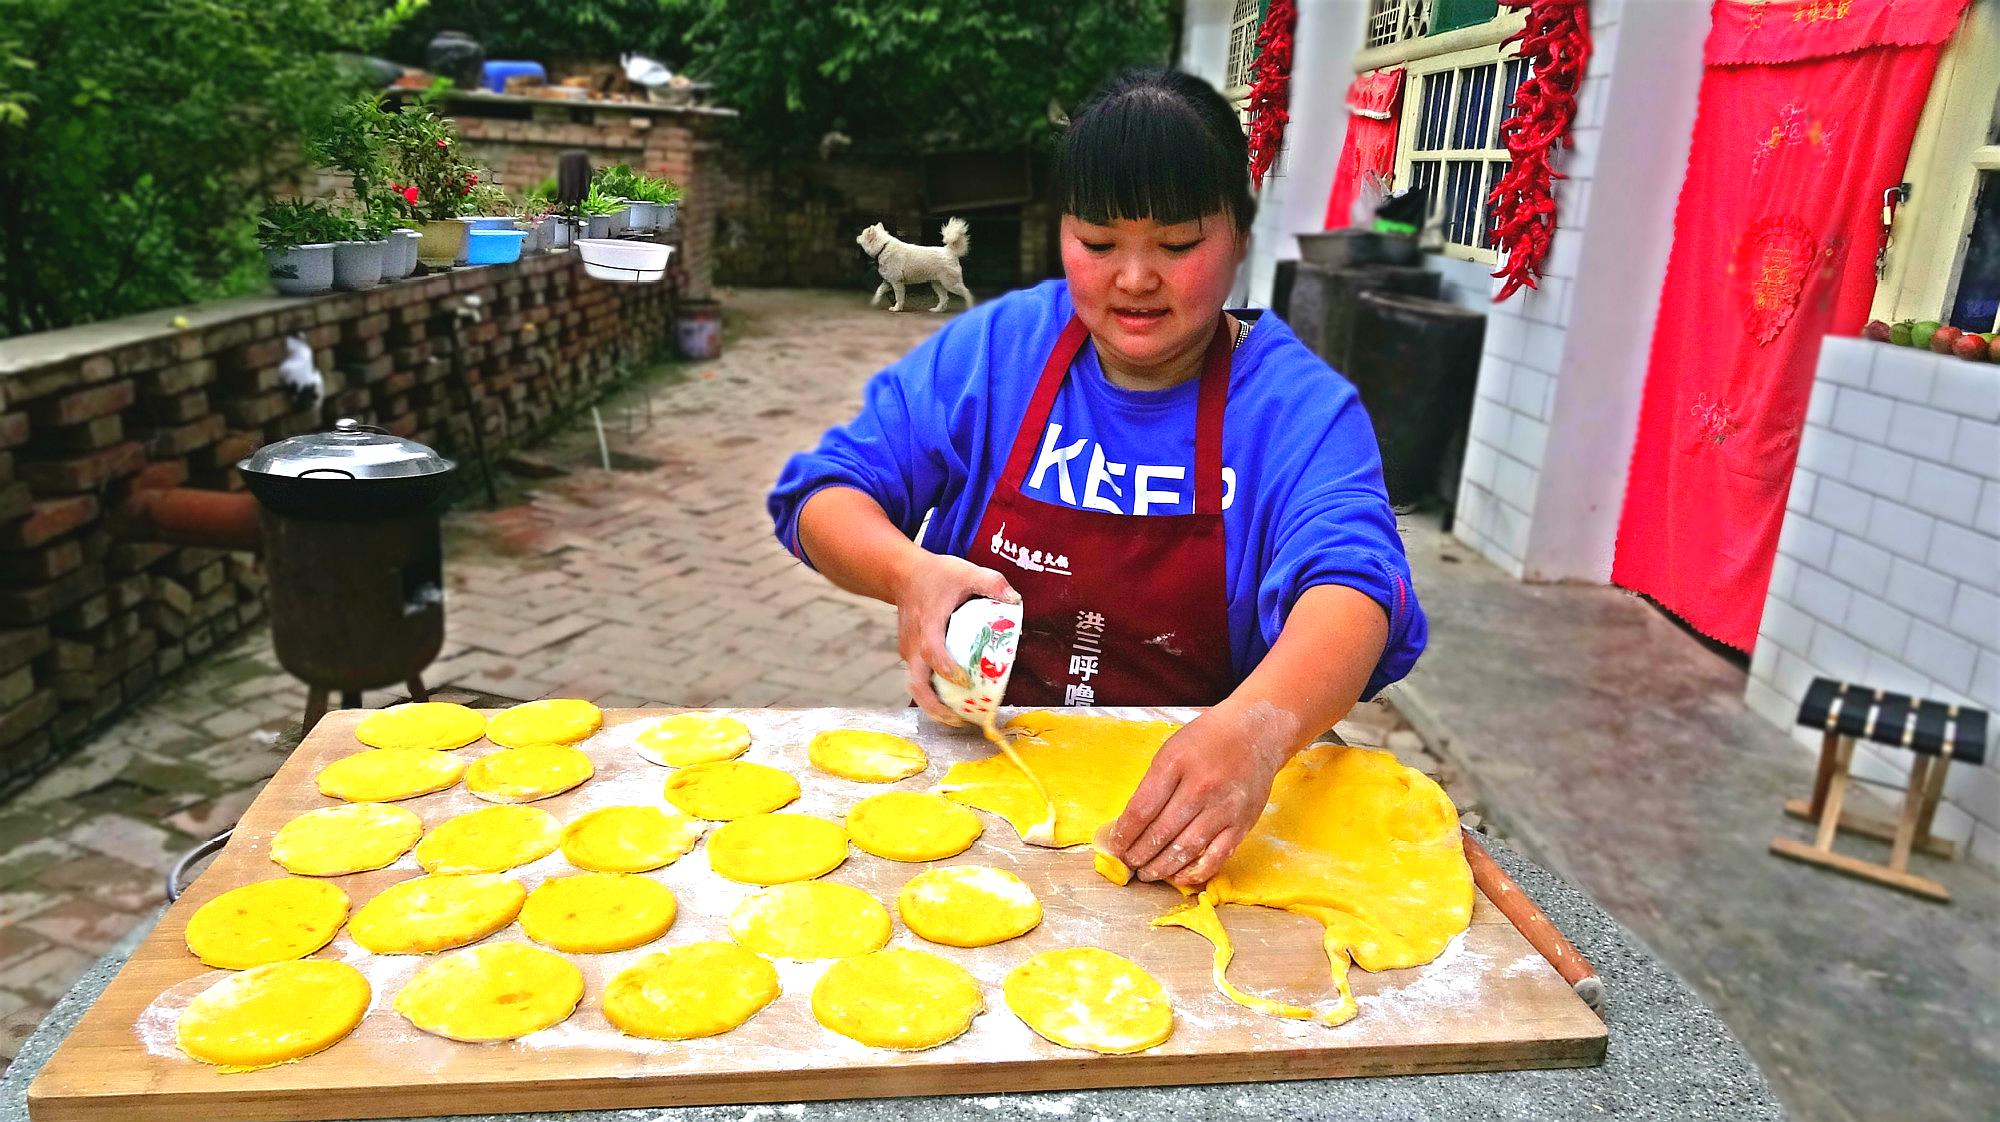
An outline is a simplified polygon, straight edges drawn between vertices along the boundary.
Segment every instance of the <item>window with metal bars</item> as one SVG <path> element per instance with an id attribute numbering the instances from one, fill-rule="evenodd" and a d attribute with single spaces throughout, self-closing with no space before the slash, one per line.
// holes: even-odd
<path id="1" fill-rule="evenodd" d="M 1427 215 L 1440 229 L 1446 255 L 1489 262 L 1495 258 L 1492 236 L 1494 220 L 1485 200 L 1512 162 L 1499 140 L 1499 126 L 1527 69 L 1525 60 L 1495 59 L 1491 50 L 1458 53 L 1412 64 L 1406 81 L 1395 187 L 1413 186 L 1425 192 Z"/>
<path id="2" fill-rule="evenodd" d="M 1225 74 L 1225 96 L 1233 100 L 1246 95 L 1250 80 L 1250 70 L 1255 54 L 1257 37 L 1262 14 L 1262 0 L 1236 0 L 1231 18 Z"/>
<path id="3" fill-rule="evenodd" d="M 1384 46 L 1428 35 L 1434 0 L 1370 0 L 1366 29 L 1366 46 L 1370 48 Z"/>

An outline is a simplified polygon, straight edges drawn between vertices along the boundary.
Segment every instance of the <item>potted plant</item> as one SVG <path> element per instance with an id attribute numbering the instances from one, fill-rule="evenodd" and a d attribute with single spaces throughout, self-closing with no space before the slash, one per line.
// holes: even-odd
<path id="1" fill-rule="evenodd" d="M 466 251 L 468 226 L 457 220 L 466 213 L 469 197 L 479 182 L 479 172 L 463 158 L 453 126 L 424 104 L 412 104 L 385 118 L 387 147 L 399 194 L 421 233 L 418 257 L 427 266 L 444 267 L 459 263 Z"/>
<path id="2" fill-rule="evenodd" d="M 660 232 L 671 230 L 676 222 L 681 191 L 680 187 L 669 180 L 657 177 L 641 176 L 635 187 L 640 193 L 639 197 L 654 209 L 653 229 Z"/>
<path id="3" fill-rule="evenodd" d="M 385 266 L 385 252 L 393 222 L 388 214 L 363 208 L 335 217 L 347 226 L 347 236 L 334 244 L 334 283 L 336 288 L 350 291 L 371 288 L 379 284 L 383 278 Z"/>
<path id="4" fill-rule="evenodd" d="M 330 291 L 334 282 L 334 244 L 346 233 L 343 222 L 323 204 L 295 199 L 268 203 L 258 218 L 258 240 L 264 249 L 272 283 L 282 295 L 314 295 Z"/>
<path id="5" fill-rule="evenodd" d="M 579 207 L 582 216 L 586 221 L 585 238 L 601 239 L 610 237 L 614 231 L 614 217 L 628 209 L 628 204 L 603 192 L 597 183 L 593 183 Z"/>
<path id="6" fill-rule="evenodd" d="M 641 176 L 627 165 L 617 164 L 598 169 L 593 176 L 593 185 L 609 198 L 624 203 L 623 212 L 613 211 L 610 232 L 613 236 L 627 231 L 646 228 L 649 209 L 644 203 L 637 201 L 638 182 Z"/>

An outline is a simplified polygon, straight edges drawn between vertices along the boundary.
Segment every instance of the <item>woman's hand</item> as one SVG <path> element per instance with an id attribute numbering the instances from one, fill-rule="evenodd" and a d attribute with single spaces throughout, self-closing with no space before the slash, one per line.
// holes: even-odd
<path id="1" fill-rule="evenodd" d="M 892 595 L 898 614 L 898 651 L 906 666 L 910 696 L 925 713 L 946 725 L 959 726 L 967 723 L 938 698 L 929 679 L 933 670 L 962 687 L 970 683 L 964 670 L 948 653 L 945 646 L 946 627 L 952 611 L 975 596 L 1019 604 L 1020 598 L 1000 573 L 955 556 L 923 552 L 897 577 Z"/>
<path id="2" fill-rule="evenodd" d="M 1292 721 L 1246 720 L 1219 706 L 1188 723 L 1166 741 L 1109 835 L 1110 850 L 1145 880 L 1168 880 L 1193 889 L 1209 880 L 1241 842 L 1264 811 L 1275 776 L 1292 752 Z"/>

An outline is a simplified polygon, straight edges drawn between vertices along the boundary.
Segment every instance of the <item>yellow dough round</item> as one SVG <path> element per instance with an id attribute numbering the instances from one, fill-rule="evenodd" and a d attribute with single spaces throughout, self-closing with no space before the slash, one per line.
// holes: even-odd
<path id="1" fill-rule="evenodd" d="M 920 950 L 893 948 L 837 961 L 825 973 L 812 991 L 812 1008 L 816 1019 L 825 1027 L 867 1045 L 900 1050 L 919 1050 L 943 1044 L 964 1033 L 985 1006 L 977 981 L 965 969 L 939 956 Z"/>
<path id="2" fill-rule="evenodd" d="M 485 736 L 495 744 L 509 748 L 540 744 L 568 744 L 585 739 L 602 726 L 602 711 L 589 701 L 569 699 L 546 699 L 517 705 L 493 715 L 488 722 Z"/>
<path id="3" fill-rule="evenodd" d="M 972 864 L 931 869 L 909 880 L 897 897 L 898 912 L 912 931 L 930 942 L 959 947 L 981 947 L 1015 938 L 1035 928 L 1042 919 L 1042 906 L 1031 890 L 1017 875 L 1000 869 Z"/>
<path id="4" fill-rule="evenodd" d="M 590 871 L 635 873 L 666 867 L 691 850 L 703 833 L 702 821 L 650 806 L 613 806 L 590 812 L 569 823 L 562 831 L 560 844 L 565 857 L 573 866 Z"/>
<path id="5" fill-rule="evenodd" d="M 558 1024 L 573 1012 L 582 995 L 585 981 L 579 969 L 557 954 L 517 942 L 503 942 L 476 947 L 447 956 L 423 968 L 397 995 L 393 1006 L 418 1029 L 455 1040 L 477 1042 L 513 1039 Z"/>
<path id="6" fill-rule="evenodd" d="M 794 801 L 800 794 L 799 784 L 791 774 L 764 765 L 734 760 L 695 765 L 679 769 L 665 781 L 664 794 L 665 800 L 689 815 L 707 820 L 728 820 L 774 811 Z"/>
<path id="7" fill-rule="evenodd" d="M 629 1035 L 656 1039 L 677 1040 L 719 1035 L 740 1025 L 775 999 L 780 993 L 779 975 L 772 963 L 731 943 L 715 941 L 689 944 L 645 957 L 607 982 L 602 1007 L 608 1022 Z"/>
<path id="8" fill-rule="evenodd" d="M 241 969 L 301 958 L 321 948 L 332 939 L 348 916 L 349 897 L 341 888 L 328 882 L 298 877 L 288 877 L 249 884 L 223 893 L 199 907 L 186 923 L 185 936 L 189 949 L 207 966 L 225 969 Z"/>
<path id="9" fill-rule="evenodd" d="M 534 941 L 557 950 L 574 953 L 606 953 L 639 947 L 664 935 L 677 917 L 677 903 L 670 889 L 643 876 L 624 873 L 585 873 L 550 879 L 531 892 L 520 914 L 521 929 Z"/>
<path id="10" fill-rule="evenodd" d="M 867 893 L 851 886 L 821 881 L 805 881 L 772 887 L 742 902 L 729 917 L 730 936 L 743 947 L 764 955 L 795 960 L 842 958 L 877 951 L 888 943 L 893 925 L 886 908 Z"/>
<path id="11" fill-rule="evenodd" d="M 594 766 L 587 754 L 569 745 L 543 744 L 501 750 L 474 761 L 465 772 L 466 790 L 483 800 L 500 803 L 526 803 L 553 796 L 575 787 L 594 776 Z"/>
<path id="12" fill-rule="evenodd" d="M 351 802 L 393 802 L 443 790 L 457 783 L 466 766 L 464 761 L 441 752 L 411 748 L 383 748 L 368 750 L 336 760 L 321 769 L 316 779 L 321 794 Z"/>
<path id="13" fill-rule="evenodd" d="M 751 741 L 750 731 L 742 722 L 733 718 L 702 713 L 682 713 L 663 718 L 639 734 L 636 743 L 638 754 L 652 763 L 669 767 L 681 767 L 733 759 L 747 750 Z"/>
<path id="14" fill-rule="evenodd" d="M 347 963 L 319 960 L 269 963 L 226 977 L 194 998 L 177 1020 L 176 1037 L 180 1048 L 192 1058 L 234 1072 L 253 1070 L 311 1056 L 340 1041 L 362 1022 L 373 995 L 365 976 Z"/>
<path id="15" fill-rule="evenodd" d="M 1164 1042 L 1173 1032 L 1173 1013 L 1166 991 L 1157 980 L 1132 961 L 1099 948 L 1081 947 L 1044 951 L 1011 970 L 1003 981 L 1003 994 L 1010 1009 L 1036 1033 L 1061 1046 L 1113 1054 L 1142 1051 Z"/>
<path id="16" fill-rule="evenodd" d="M 287 822 L 273 837 L 269 853 L 272 860 L 294 874 L 308 876 L 335 876 L 378 869 L 391 865 L 418 840 L 422 832 L 422 820 L 408 809 L 376 803 L 355 803 L 312 810 Z"/>
<path id="17" fill-rule="evenodd" d="M 349 935 L 364 949 L 381 954 L 430 953 L 474 943 L 510 924 L 521 910 L 528 893 L 520 883 L 498 874 L 420 876 L 386 888 L 358 910 L 348 925 Z"/>
<path id="18" fill-rule="evenodd" d="M 842 827 L 825 819 L 799 814 L 758 814 L 732 821 L 717 829 L 708 842 L 707 851 L 713 871 L 738 882 L 766 885 L 813 879 L 838 867 L 848 856 L 848 839 Z"/>
<path id="19" fill-rule="evenodd" d="M 415 702 L 395 706 L 372 713 L 356 725 L 355 736 L 360 742 L 374 748 L 403 748 L 437 750 L 456 750 L 485 736 L 487 721 L 482 713 L 459 704 L 436 702 Z"/>
<path id="20" fill-rule="evenodd" d="M 929 861 L 953 856 L 967 849 L 981 834 L 984 828 L 976 813 L 935 793 L 890 791 L 862 800 L 849 810 L 845 825 L 855 844 L 868 853 L 893 860 L 909 862 Z"/>
<path id="21" fill-rule="evenodd" d="M 921 746 L 905 738 L 886 733 L 862 730 L 842 729 L 825 731 L 816 735 L 809 746 L 809 759 L 815 767 L 830 774 L 863 782 L 894 782 L 919 773 L 928 766 L 928 758 Z"/>
<path id="22" fill-rule="evenodd" d="M 418 862 L 429 873 L 497 873 L 532 862 L 556 850 L 561 832 L 555 819 L 543 809 L 523 806 L 494 806 L 461 814 L 437 826 L 418 843 L 414 851 Z"/>

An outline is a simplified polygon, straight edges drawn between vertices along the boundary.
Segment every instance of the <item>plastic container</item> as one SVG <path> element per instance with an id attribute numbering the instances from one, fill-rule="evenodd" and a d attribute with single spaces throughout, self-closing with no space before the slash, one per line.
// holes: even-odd
<path id="1" fill-rule="evenodd" d="M 273 286 L 279 293 L 287 295 L 315 295 L 330 291 L 333 286 L 334 243 L 314 243 L 291 247 L 284 250 L 266 250 L 266 257 Z"/>
<path id="2" fill-rule="evenodd" d="M 349 291 L 367 289 L 379 285 L 383 278 L 387 240 L 335 242 L 334 259 L 334 283 L 336 288 Z"/>
<path id="3" fill-rule="evenodd" d="M 525 60 L 486 60 L 483 65 L 480 83 L 490 92 L 505 93 L 507 78 L 522 76 L 537 78 L 546 84 L 547 75 L 543 66 L 537 62 Z"/>
<path id="4" fill-rule="evenodd" d="M 418 249 L 419 260 L 427 267 L 448 267 L 460 262 L 465 251 L 470 227 L 461 220 L 427 221 L 422 227 Z"/>
<path id="5" fill-rule="evenodd" d="M 528 231 L 516 229 L 476 229 L 469 232 L 466 265 L 488 265 L 512 263 L 519 260 Z"/>
<path id="6" fill-rule="evenodd" d="M 692 359 L 713 359 L 721 356 L 722 346 L 720 305 L 713 301 L 684 301 L 677 307 L 675 324 L 678 349 L 684 357 Z"/>
<path id="7" fill-rule="evenodd" d="M 511 216 L 472 216 L 461 219 L 473 230 L 506 230 L 513 229 L 517 220 Z"/>
<path id="8" fill-rule="evenodd" d="M 421 234 L 417 231 L 406 228 L 397 228 L 391 232 L 384 255 L 383 279 L 392 280 L 406 278 L 414 272 L 418 261 L 417 252 Z"/>
<path id="9" fill-rule="evenodd" d="M 663 278 L 673 247 L 653 242 L 606 239 L 584 239 L 577 242 L 587 274 L 596 279 L 628 283 L 654 282 Z"/>
<path id="10" fill-rule="evenodd" d="M 955 609 L 947 622 L 945 648 L 966 672 L 970 687 L 962 688 L 933 672 L 931 685 L 947 707 L 974 724 L 982 724 L 992 719 L 1003 699 L 1015 660 L 1023 616 L 1023 606 L 985 598 L 975 598 Z"/>

